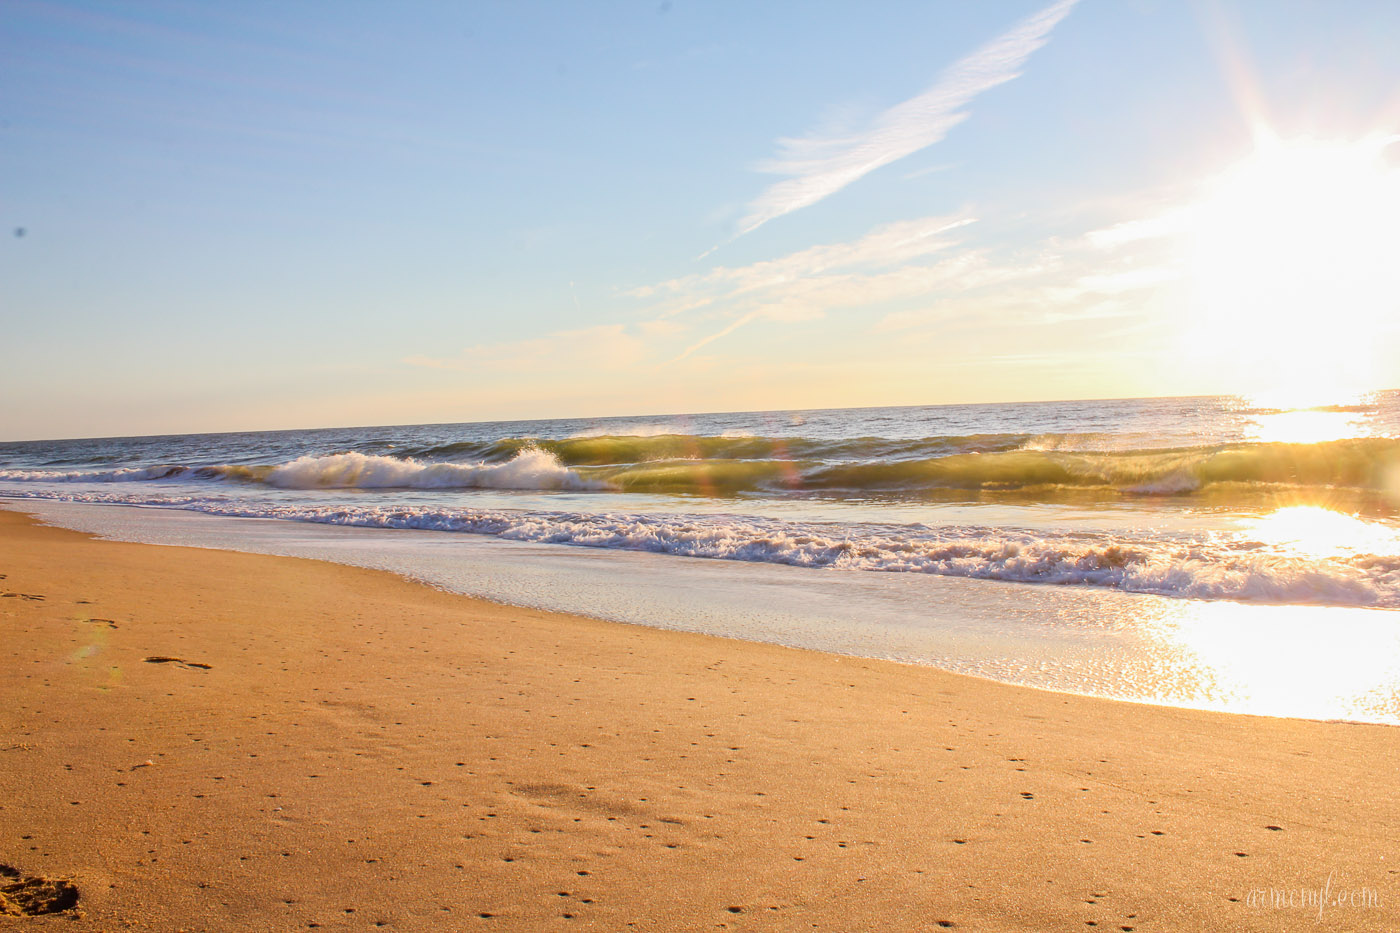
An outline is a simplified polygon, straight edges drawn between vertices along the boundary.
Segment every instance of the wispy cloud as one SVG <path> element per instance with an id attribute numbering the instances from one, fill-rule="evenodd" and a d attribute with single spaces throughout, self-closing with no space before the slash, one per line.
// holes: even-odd
<path id="1" fill-rule="evenodd" d="M 911 346 L 940 354 L 970 353 L 978 361 L 986 355 L 980 333 L 1015 334 L 1014 340 L 1053 339 L 1046 328 L 1068 325 L 1091 328 L 1094 341 L 1161 318 L 1161 301 L 1182 287 L 1184 271 L 1178 235 L 1186 208 L 1156 199 L 1133 199 L 1130 210 L 1113 209 L 1119 224 L 1089 226 L 1085 233 L 1010 246 L 989 244 L 977 231 L 983 223 L 966 214 L 931 216 L 883 224 L 852 240 L 819 244 L 778 257 L 741 266 L 722 266 L 624 291 L 618 296 L 635 302 L 627 322 L 596 325 L 471 346 L 450 355 L 408 357 L 400 361 L 414 367 L 479 374 L 488 385 L 498 373 L 538 373 L 541 387 L 569 381 L 620 386 L 643 373 L 660 381 L 685 379 L 707 371 L 733 373 L 776 339 L 772 325 L 814 330 L 814 344 L 821 345 L 825 318 L 832 333 L 867 340 L 892 356 L 908 357 Z M 748 328 L 765 326 L 770 331 L 745 342 Z M 728 340 L 741 329 L 746 333 L 731 347 Z"/>
<path id="2" fill-rule="evenodd" d="M 1173 239 L 1183 207 L 1158 208 L 1158 213 L 1066 238 L 1056 237 L 1010 249 L 977 242 L 975 218 L 967 215 L 934 216 L 881 225 L 855 240 L 818 245 L 769 260 L 680 277 L 627 292 L 625 296 L 645 301 L 645 313 L 653 325 L 672 324 L 672 363 L 687 360 L 742 329 L 758 323 L 804 324 L 842 310 L 863 315 L 869 335 L 933 333 L 959 321 L 979 321 L 981 326 L 1033 327 L 1062 322 L 1135 317 L 1148 307 L 1154 293 L 1176 287 L 1183 274 Z"/>
<path id="3" fill-rule="evenodd" d="M 1078 0 L 1059 0 L 950 67 L 930 89 L 879 114 L 864 132 L 835 136 L 820 133 L 779 141 L 780 156 L 759 166 L 760 170 L 790 177 L 769 187 L 751 203 L 737 235 L 749 233 L 771 220 L 820 201 L 872 171 L 942 140 L 950 129 L 969 116 L 964 106 L 984 91 L 1015 78 L 1030 55 L 1046 42 L 1051 31 L 1070 11 Z"/>
<path id="4" fill-rule="evenodd" d="M 708 345 L 755 321 L 803 322 L 821 318 L 828 310 L 845 307 L 872 307 L 963 283 L 977 275 L 978 254 L 963 248 L 954 258 L 943 258 L 962 245 L 961 229 L 975 222 L 974 218 L 953 214 L 886 224 L 853 241 L 818 245 L 779 258 L 739 267 L 718 267 L 706 273 L 687 276 L 631 291 L 628 296 L 649 301 L 649 313 L 658 321 L 684 319 L 697 322 L 710 321 L 713 330 L 682 349 L 672 362 L 686 359 Z"/>
<path id="5" fill-rule="evenodd" d="M 1181 286 L 1185 275 L 1181 252 L 1176 243 L 1186 208 L 1173 209 L 1066 239 L 1054 238 L 1013 252 L 965 251 L 952 253 L 940 263 L 945 269 L 965 268 L 944 285 L 930 291 L 929 300 L 921 307 L 901 309 L 883 315 L 874 326 L 875 333 L 912 332 L 940 326 L 954 319 L 998 320 L 1010 326 L 1033 326 L 1112 318 L 1135 319 L 1151 308 L 1154 297 Z"/>
<path id="6" fill-rule="evenodd" d="M 799 285 L 806 279 L 842 272 L 887 268 L 919 260 L 931 254 L 943 251 L 959 241 L 949 233 L 976 222 L 974 217 L 962 215 L 928 217 L 882 225 L 855 241 L 818 245 L 774 259 L 739 267 L 718 266 L 706 273 L 686 276 L 628 292 L 629 297 L 666 299 L 657 309 L 663 317 L 698 310 L 720 299 L 730 299 L 784 285 Z"/>
<path id="7" fill-rule="evenodd" d="M 1182 236 L 1190 232 L 1199 221 L 1199 210 L 1195 205 L 1170 207 L 1159 213 L 1090 232 L 1086 237 L 1093 246 L 1110 251 L 1127 244 Z"/>

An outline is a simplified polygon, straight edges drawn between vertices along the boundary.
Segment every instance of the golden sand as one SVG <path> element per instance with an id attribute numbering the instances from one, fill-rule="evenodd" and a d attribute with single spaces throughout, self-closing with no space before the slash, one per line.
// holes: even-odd
<path id="1" fill-rule="evenodd" d="M 0 929 L 42 926 L 65 930 L 833 930 L 1385 930 L 1400 924 L 1400 804 L 1395 803 L 1400 732 L 1391 727 L 1259 718 L 1136 705 L 1028 690 L 922 668 L 511 608 L 440 592 L 384 573 L 298 559 L 100 541 L 0 511 L 0 865 L 0 901 L 12 915 L 62 906 L 65 883 L 77 886 L 77 906 L 48 917 L 0 918 Z"/>

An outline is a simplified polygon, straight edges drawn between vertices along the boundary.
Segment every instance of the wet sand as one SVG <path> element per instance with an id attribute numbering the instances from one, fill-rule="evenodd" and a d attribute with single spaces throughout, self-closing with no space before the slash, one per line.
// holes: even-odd
<path id="1" fill-rule="evenodd" d="M 1400 769 L 1400 732 L 1392 727 L 1260 718 L 1135 705 L 1035 691 L 927 669 L 511 608 L 436 591 L 388 574 L 299 559 L 99 541 L 0 511 L 0 866 L 0 926 L 90 930 L 941 930 L 1378 930 L 1400 923 L 1400 854 L 1393 786 Z M 57 915 L 4 917 L 67 906 Z"/>

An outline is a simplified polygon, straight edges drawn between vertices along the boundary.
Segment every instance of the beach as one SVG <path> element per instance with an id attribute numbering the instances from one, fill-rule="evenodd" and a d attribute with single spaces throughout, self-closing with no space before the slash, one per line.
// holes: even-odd
<path id="1" fill-rule="evenodd" d="M 102 541 L 3 511 L 0 518 L 3 732 L 0 749 L 0 860 L 21 876 L 76 884 L 79 912 L 22 922 L 78 930 L 464 929 L 1193 930 L 1383 929 L 1397 921 L 1392 783 L 1400 758 L 1394 727 L 1220 714 L 1057 694 L 904 665 L 502 606 L 436 590 L 386 573 L 293 558 Z"/>
<path id="2" fill-rule="evenodd" d="M 1087 3 L 707 4 L 163 3 L 9 3 L 0 32 L 5 177 L 20 180 L 0 206 L 0 287 L 6 345 L 0 404 L 0 932 L 560 931 L 1356 931 L 1400 933 L 1400 108 L 1400 3 Z"/>

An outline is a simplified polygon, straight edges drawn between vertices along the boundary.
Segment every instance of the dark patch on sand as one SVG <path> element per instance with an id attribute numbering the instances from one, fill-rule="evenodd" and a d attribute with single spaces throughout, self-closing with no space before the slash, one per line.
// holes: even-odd
<path id="1" fill-rule="evenodd" d="M 192 662 L 173 656 L 149 656 L 143 659 L 145 662 L 159 664 L 173 663 L 188 668 L 207 670 L 212 669 L 212 665 L 198 662 Z"/>
<path id="2" fill-rule="evenodd" d="M 12 866 L 0 864 L 0 916 L 37 916 L 75 911 L 79 900 L 78 887 L 67 880 L 25 875 Z"/>

